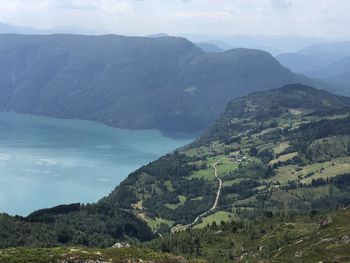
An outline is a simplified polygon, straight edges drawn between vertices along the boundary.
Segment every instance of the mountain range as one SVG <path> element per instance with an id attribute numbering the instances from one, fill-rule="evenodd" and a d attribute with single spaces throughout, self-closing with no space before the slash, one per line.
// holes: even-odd
<path id="1" fill-rule="evenodd" d="M 231 101 L 220 118 L 193 143 L 144 166 L 129 175 L 112 193 L 96 203 L 87 205 L 73 204 L 35 211 L 27 217 L 12 217 L 4 214 L 0 215 L 0 247 L 80 245 L 95 247 L 108 247 L 121 240 L 137 245 L 139 241 L 154 240 L 144 245 L 164 251 L 199 256 L 201 251 L 210 262 L 233 262 L 231 258 L 250 257 L 270 258 L 292 242 L 294 248 L 300 238 L 318 240 L 330 235 L 340 241 L 328 251 L 329 256 L 340 254 L 340 247 L 346 251 L 347 243 L 342 243 L 342 234 L 347 226 L 342 220 L 347 216 L 342 211 L 337 216 L 337 224 L 332 231 L 319 229 L 317 223 L 310 221 L 309 214 L 321 222 L 329 222 L 323 217 L 329 210 L 349 206 L 350 179 L 349 173 L 350 139 L 350 98 L 338 96 L 307 86 L 292 84 L 279 89 L 254 93 Z M 230 245 L 218 261 L 214 254 L 223 250 L 222 243 L 211 244 L 204 236 L 209 234 L 211 241 L 216 235 L 226 242 L 233 242 L 241 249 L 235 249 Z M 313 260 L 321 256 L 315 252 L 321 247 L 321 241 L 309 250 Z M 295 225 L 294 234 L 287 236 L 290 229 L 285 222 Z M 279 231 L 284 233 L 277 242 L 274 238 Z M 194 232 L 188 236 L 180 232 L 187 229 Z M 251 246 L 258 243 L 264 245 L 264 249 Z M 268 227 L 272 224 L 281 224 L 277 229 Z M 158 234 L 167 238 L 155 239 Z M 294 250 L 290 246 L 288 254 Z"/>
<path id="2" fill-rule="evenodd" d="M 305 76 L 296 74 L 283 67 L 267 52 L 249 49 L 235 49 L 218 53 L 206 53 L 191 42 L 183 38 L 169 37 L 150 38 L 146 37 L 128 37 L 111 35 L 99 36 L 65 35 L 24 35 L 2 34 L 0 38 L 0 57 L 3 62 L 0 67 L 0 89 L 1 93 L 0 110 L 65 118 L 76 118 L 90 120 L 121 128 L 144 129 L 154 129 L 175 131 L 192 132 L 204 129 L 218 117 L 229 100 L 257 91 L 275 88 L 291 83 L 316 84 Z"/>
<path id="3" fill-rule="evenodd" d="M 308 46 L 295 53 L 286 53 L 276 56 L 276 58 L 281 64 L 295 72 L 329 83 L 333 86 L 334 90 L 338 89 L 338 93 L 344 94 L 348 94 L 350 85 L 349 79 L 350 73 L 349 67 L 350 65 L 350 42 L 346 41 L 341 42 L 332 42 Z"/>
<path id="4" fill-rule="evenodd" d="M 271 54 L 259 50 L 238 48 L 225 51 L 204 43 L 193 43 L 184 38 L 161 35 L 146 37 L 59 35 L 28 35 L 2 34 L 0 38 L 0 110 L 64 118 L 74 118 L 92 120 L 116 127 L 139 129 L 150 128 L 165 131 L 195 132 L 204 130 L 194 142 L 145 165 L 132 173 L 107 196 L 92 204 L 66 204 L 34 211 L 26 217 L 0 214 L 0 262 L 53 262 L 216 262 L 319 262 L 323 260 L 347 263 L 350 242 L 349 233 L 350 177 L 350 98 L 332 94 L 319 88 L 321 83 L 283 67 Z M 326 79 L 306 72 L 332 87 L 335 81 L 328 77 L 341 76 L 347 80 L 347 44 L 342 43 L 336 48 L 314 46 L 295 54 L 277 56 L 281 63 L 308 68 L 328 66 Z"/>

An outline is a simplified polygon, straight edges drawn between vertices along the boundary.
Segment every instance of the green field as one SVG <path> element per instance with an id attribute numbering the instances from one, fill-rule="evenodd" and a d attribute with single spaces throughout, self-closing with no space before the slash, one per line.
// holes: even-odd
<path id="1" fill-rule="evenodd" d="M 209 224 L 210 226 L 214 221 L 216 224 L 220 224 L 222 222 L 226 222 L 231 219 L 232 219 L 233 215 L 234 214 L 223 211 L 219 211 L 215 213 L 206 217 L 202 218 L 202 222 L 194 227 L 197 228 L 201 228 L 205 227 Z"/>
<path id="2" fill-rule="evenodd" d="M 179 203 L 175 204 L 165 204 L 165 206 L 171 209 L 175 209 L 183 205 L 187 199 L 187 197 L 185 196 L 180 195 L 178 196 L 179 200 Z"/>

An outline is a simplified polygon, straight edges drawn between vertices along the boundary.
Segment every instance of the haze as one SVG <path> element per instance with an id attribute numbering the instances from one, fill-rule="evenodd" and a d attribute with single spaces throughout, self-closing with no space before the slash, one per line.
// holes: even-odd
<path id="1" fill-rule="evenodd" d="M 0 0 L 0 22 L 40 29 L 59 29 L 63 31 L 96 34 L 109 33 L 131 35 L 144 35 L 162 32 L 176 35 L 195 34 L 215 36 L 222 35 L 290 35 L 316 37 L 331 39 L 349 39 L 350 32 L 345 25 L 350 23 L 348 12 L 350 5 L 350 1 L 346 0 L 220 0 L 216 1 L 210 0 L 79 0 L 75 1 L 59 0 Z"/>

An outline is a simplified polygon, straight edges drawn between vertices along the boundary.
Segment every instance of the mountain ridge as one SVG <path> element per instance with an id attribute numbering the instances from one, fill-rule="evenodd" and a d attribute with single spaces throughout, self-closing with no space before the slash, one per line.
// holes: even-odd
<path id="1" fill-rule="evenodd" d="M 202 130 L 215 120 L 230 99 L 247 94 L 254 91 L 280 87 L 285 84 L 300 82 L 313 85 L 313 81 L 301 75 L 295 74 L 283 67 L 270 55 L 263 51 L 244 49 L 235 49 L 221 53 L 205 53 L 194 44 L 184 38 L 170 37 L 153 38 L 116 36 L 112 35 L 96 36 L 70 35 L 27 36 L 11 34 L 0 35 L 0 56 L 4 62 L 0 69 L 2 97 L 0 99 L 0 110 L 55 117 L 87 119 L 120 128 L 149 129 L 190 132 Z"/>

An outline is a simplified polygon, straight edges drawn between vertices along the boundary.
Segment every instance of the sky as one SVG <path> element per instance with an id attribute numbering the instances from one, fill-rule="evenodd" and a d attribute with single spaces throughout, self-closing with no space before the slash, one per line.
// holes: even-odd
<path id="1" fill-rule="evenodd" d="M 320 37 L 330 39 L 350 39 L 350 0 L 0 0 L 0 22 L 43 29 L 54 28 L 78 28 L 97 33 L 109 33 L 129 35 L 145 35 L 162 32 L 175 35 L 182 34 L 219 35 L 290 35 Z"/>

